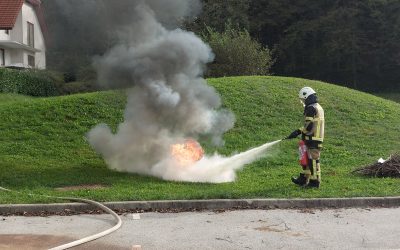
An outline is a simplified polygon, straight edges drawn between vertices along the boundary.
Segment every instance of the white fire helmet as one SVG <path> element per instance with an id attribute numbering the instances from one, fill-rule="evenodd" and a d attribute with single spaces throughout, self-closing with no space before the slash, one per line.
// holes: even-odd
<path id="1" fill-rule="evenodd" d="M 317 93 L 310 87 L 303 87 L 299 92 L 299 98 L 304 101 L 305 100 L 311 95 Z"/>

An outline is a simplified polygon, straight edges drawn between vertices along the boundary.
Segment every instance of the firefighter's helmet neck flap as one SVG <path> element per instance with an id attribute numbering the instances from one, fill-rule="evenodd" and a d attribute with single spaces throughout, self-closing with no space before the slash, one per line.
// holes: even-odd
<path id="1" fill-rule="evenodd" d="M 315 103 L 317 102 L 317 98 L 316 93 L 311 87 L 303 87 L 299 92 L 299 98 L 301 103 L 304 107 L 313 103 Z"/>

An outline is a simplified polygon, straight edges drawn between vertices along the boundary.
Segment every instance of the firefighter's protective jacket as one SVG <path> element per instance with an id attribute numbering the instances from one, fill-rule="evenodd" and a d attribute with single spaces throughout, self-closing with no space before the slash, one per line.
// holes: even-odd
<path id="1" fill-rule="evenodd" d="M 302 134 L 302 138 L 308 146 L 317 145 L 321 145 L 324 139 L 324 127 L 325 123 L 324 116 L 324 110 L 318 102 L 316 95 L 308 97 L 305 104 L 306 104 L 304 111 L 304 118 L 305 120 L 304 127 L 300 128 Z"/>

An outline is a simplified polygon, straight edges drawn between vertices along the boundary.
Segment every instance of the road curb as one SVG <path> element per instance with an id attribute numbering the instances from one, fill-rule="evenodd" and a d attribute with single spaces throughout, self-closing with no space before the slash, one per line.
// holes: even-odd
<path id="1" fill-rule="evenodd" d="M 351 208 L 374 207 L 400 207 L 400 197 L 370 197 L 366 198 L 332 198 L 310 199 L 227 199 L 205 200 L 180 200 L 158 201 L 140 201 L 118 202 L 107 202 L 103 204 L 112 209 L 118 211 L 184 211 L 203 210 L 234 209 L 293 209 L 316 208 Z M 0 205 L 0 214 L 4 215 L 11 214 L 58 214 L 66 212 L 86 213 L 97 209 L 91 205 L 80 203 L 56 203 L 52 204 L 22 204 Z"/>

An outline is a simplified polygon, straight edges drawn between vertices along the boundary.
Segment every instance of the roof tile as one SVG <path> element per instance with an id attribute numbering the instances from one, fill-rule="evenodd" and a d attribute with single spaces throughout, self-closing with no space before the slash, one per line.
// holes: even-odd
<path id="1" fill-rule="evenodd" d="M 22 7 L 24 0 L 0 0 L 0 29 L 11 29 L 13 28 L 19 13 Z"/>

